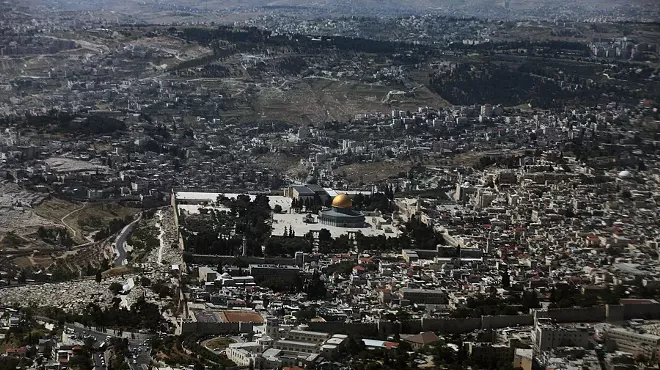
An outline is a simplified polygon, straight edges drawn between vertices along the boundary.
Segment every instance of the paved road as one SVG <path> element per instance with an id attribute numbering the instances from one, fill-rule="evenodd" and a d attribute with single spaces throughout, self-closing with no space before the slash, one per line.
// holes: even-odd
<path id="1" fill-rule="evenodd" d="M 105 330 L 93 327 L 89 328 L 82 325 L 78 323 L 67 323 L 64 328 L 69 328 L 73 330 L 77 334 L 83 333 L 87 335 L 91 335 L 95 336 L 98 340 L 105 340 L 106 336 L 116 337 L 120 337 L 120 332 L 109 329 Z M 131 341 L 142 342 L 151 338 L 155 337 L 155 334 L 149 333 L 143 333 L 121 332 L 121 337 L 129 339 Z"/>
<path id="2" fill-rule="evenodd" d="M 97 331 L 91 330 L 85 328 L 81 325 L 77 324 L 68 324 L 68 323 L 64 325 L 65 330 L 70 334 L 72 330 L 72 334 L 77 336 L 81 340 L 85 337 L 90 335 L 94 337 L 96 346 L 100 345 L 101 343 L 105 341 L 108 334 Z"/>
<path id="3" fill-rule="evenodd" d="M 144 365 L 148 368 L 151 361 L 149 340 L 154 334 L 133 333 L 123 332 L 121 337 L 129 339 L 129 346 L 130 356 L 125 359 L 132 370 L 145 370 Z M 73 330 L 74 334 L 81 338 L 92 335 L 95 340 L 95 346 L 98 346 L 107 341 L 107 337 L 118 337 L 119 333 L 112 330 L 105 332 L 98 331 L 93 328 L 85 328 L 78 324 L 66 324 L 65 329 Z M 107 370 L 107 363 L 104 367 L 101 360 L 102 356 L 98 353 L 94 353 L 94 370 Z"/>
<path id="4" fill-rule="evenodd" d="M 131 234 L 136 224 L 141 220 L 142 214 L 140 213 L 136 219 L 123 228 L 117 236 L 114 243 L 117 255 L 114 266 L 123 266 L 126 262 L 126 252 L 125 248 L 126 244 L 126 241 Z"/>
<path id="5" fill-rule="evenodd" d="M 151 355 L 150 357 L 151 348 L 148 343 L 142 342 L 136 342 L 135 345 L 130 344 L 129 348 L 131 352 L 130 358 L 126 358 L 126 360 L 132 370 L 143 370 L 148 369 L 151 362 Z"/>
<path id="6" fill-rule="evenodd" d="M 96 352 L 93 354 L 93 358 L 94 370 L 107 370 L 107 364 L 105 360 L 104 356 L 102 352 Z"/>

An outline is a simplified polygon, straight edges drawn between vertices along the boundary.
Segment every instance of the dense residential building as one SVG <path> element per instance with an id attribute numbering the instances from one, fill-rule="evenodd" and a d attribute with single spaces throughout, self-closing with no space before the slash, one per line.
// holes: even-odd
<path id="1" fill-rule="evenodd" d="M 588 348 L 590 335 L 587 327 L 564 326 L 553 323 L 551 319 L 541 318 L 537 318 L 535 324 L 532 339 L 534 343 L 534 348 L 539 351 L 545 351 L 560 347 L 575 347 Z"/>
<path id="2" fill-rule="evenodd" d="M 653 1 L 468 1 L 442 6 L 426 1 L 325 1 L 306 4 L 202 1 L 28 1 L 0 1 L 0 338 L 4 338 L 3 368 L 170 370 L 231 368 L 264 369 L 362 369 L 411 370 L 419 368 L 656 369 L 660 360 L 660 247 L 659 214 L 660 10 Z"/>
<path id="3" fill-rule="evenodd" d="M 656 359 L 660 358 L 660 336 L 648 333 L 640 332 L 634 330 L 622 328 L 613 327 L 606 329 L 606 339 L 613 342 L 618 350 L 633 354 L 634 356 L 642 355 L 649 359 Z"/>

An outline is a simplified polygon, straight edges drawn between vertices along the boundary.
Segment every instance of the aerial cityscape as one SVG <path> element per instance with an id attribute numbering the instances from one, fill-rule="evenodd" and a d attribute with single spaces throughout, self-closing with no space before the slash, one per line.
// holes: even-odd
<path id="1" fill-rule="evenodd" d="M 656 0 L 325 0 L 313 2 L 294 0 L 0 0 L 0 370 L 405 370 L 409 369 L 536 370 L 599 370 L 660 369 L 660 5 Z"/>

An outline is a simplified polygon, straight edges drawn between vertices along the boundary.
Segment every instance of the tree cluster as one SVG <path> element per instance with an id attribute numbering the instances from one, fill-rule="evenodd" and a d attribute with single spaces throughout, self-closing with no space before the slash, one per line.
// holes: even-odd
<path id="1" fill-rule="evenodd" d="M 126 127 L 125 123 L 113 118 L 94 114 L 88 115 L 83 113 L 74 115 L 53 109 L 47 115 L 33 115 L 28 112 L 23 117 L 16 117 L 0 119 L 0 125 L 7 124 L 17 124 L 21 127 L 28 128 L 34 128 L 43 132 L 56 133 L 61 133 L 75 135 L 100 135 L 113 133 L 117 131 L 125 131 Z"/>
<path id="2" fill-rule="evenodd" d="M 452 317 L 461 318 L 471 317 L 476 318 L 487 315 L 518 315 L 519 305 L 518 307 L 507 304 L 506 302 L 493 295 L 477 295 L 469 298 L 468 299 L 465 306 L 459 308 L 452 312 Z"/>
<path id="3" fill-rule="evenodd" d="M 372 195 L 365 195 L 361 193 L 356 194 L 352 199 L 353 203 L 353 208 L 357 210 L 370 211 L 380 210 L 381 212 L 390 213 L 394 211 L 394 207 L 390 200 L 393 199 L 393 192 L 389 191 L 388 193 L 375 193 Z"/>
<path id="4" fill-rule="evenodd" d="M 514 106 L 528 103 L 535 107 L 546 109 L 551 108 L 558 108 L 568 105 L 592 105 L 606 101 L 609 94 L 615 94 L 624 95 L 622 88 L 611 84 L 598 84 L 582 85 L 579 89 L 560 86 L 560 81 L 554 78 L 545 77 L 532 73 L 527 65 L 518 67 L 501 64 L 490 64 L 482 65 L 461 64 L 450 72 L 431 74 L 429 81 L 429 87 L 452 103 L 461 105 L 490 103 L 508 106 Z"/>
<path id="5" fill-rule="evenodd" d="M 306 281 L 304 285 L 304 289 L 308 296 L 308 299 L 312 300 L 321 299 L 325 299 L 327 295 L 327 289 L 324 282 L 321 280 L 321 276 L 319 272 L 315 270 L 310 278 Z"/>
<path id="6" fill-rule="evenodd" d="M 439 245 L 445 245 L 446 243 L 442 235 L 438 233 L 431 227 L 423 223 L 418 218 L 413 216 L 405 225 L 406 235 L 412 242 L 416 249 L 434 250 Z"/>
<path id="7" fill-rule="evenodd" d="M 324 239 L 328 237 L 324 234 L 323 239 L 319 237 L 319 253 L 327 254 L 338 253 L 345 253 L 351 250 L 354 244 L 353 240 L 349 239 L 348 235 L 341 235 L 333 239 Z"/>
<path id="8" fill-rule="evenodd" d="M 303 237 L 287 236 L 282 237 L 280 236 L 271 236 L 268 240 L 265 246 L 265 256 L 293 256 L 297 252 L 312 253 L 312 246 L 309 239 Z"/>
<path id="9" fill-rule="evenodd" d="M 347 354 L 350 358 L 351 367 L 360 370 L 374 370 L 378 369 L 393 370 L 405 370 L 418 368 L 417 364 L 413 360 L 417 357 L 413 353 L 411 345 L 403 341 L 399 342 L 398 347 L 391 349 L 378 348 L 373 350 L 368 350 L 360 339 L 349 338 L 349 342 L 347 346 Z"/>
<path id="10" fill-rule="evenodd" d="M 321 199 L 318 195 L 315 195 L 314 198 L 303 198 L 299 199 L 293 198 L 291 204 L 291 209 L 301 213 L 303 211 L 311 213 L 317 213 L 321 210 L 322 206 L 330 207 L 330 200 L 323 203 Z"/>
<path id="11" fill-rule="evenodd" d="M 272 31 L 260 29 L 256 27 L 246 27 L 240 28 L 228 26 L 220 26 L 217 30 L 193 28 L 186 28 L 181 31 L 173 30 L 180 36 L 190 41 L 196 41 L 203 45 L 210 46 L 215 50 L 224 50 L 228 48 L 227 43 L 231 44 L 235 52 L 252 50 L 267 47 L 287 47 L 297 52 L 320 52 L 324 50 L 380 54 L 390 54 L 399 53 L 403 55 L 414 55 L 418 53 L 423 55 L 431 51 L 430 47 L 424 45 L 382 40 L 376 40 L 339 36 L 322 36 L 322 42 L 315 40 L 311 36 L 299 34 L 289 34 L 273 35 Z M 291 68 L 297 69 L 300 63 L 291 63 Z"/>
<path id="12" fill-rule="evenodd" d="M 147 252 L 159 247 L 160 245 L 160 241 L 157 236 L 158 230 L 157 228 L 152 226 L 146 227 L 141 226 L 136 228 L 135 228 L 128 241 L 128 245 L 129 244 L 136 250 L 143 252 Z"/>
<path id="13" fill-rule="evenodd" d="M 94 236 L 94 240 L 97 241 L 102 240 L 120 231 L 133 220 L 132 216 L 126 216 L 124 219 L 120 218 L 114 218 L 109 222 L 107 226 L 101 228 Z"/>
<path id="14" fill-rule="evenodd" d="M 600 304 L 618 304 L 620 299 L 625 295 L 625 288 L 622 286 L 616 286 L 614 290 L 608 288 L 597 291 L 591 291 L 582 292 L 578 287 L 571 284 L 560 284 L 552 288 L 549 299 L 550 301 L 550 308 L 588 307 Z M 646 298 L 655 296 L 652 294 Z"/>
<path id="15" fill-rule="evenodd" d="M 144 298 L 141 298 L 131 306 L 130 311 L 124 308 L 118 308 L 118 302 L 113 306 L 105 309 L 101 308 L 95 304 L 90 304 L 83 314 L 68 316 L 67 321 L 72 322 L 79 322 L 85 325 L 90 326 L 113 328 L 118 328 L 124 330 L 152 329 L 159 328 L 163 320 L 157 305 L 145 301 Z"/>
<path id="16" fill-rule="evenodd" d="M 261 245 L 264 245 L 271 232 L 270 220 L 271 212 L 267 196 L 260 194 L 251 201 L 249 195 L 240 195 L 235 199 L 230 199 L 222 196 L 218 197 L 217 202 L 227 207 L 229 211 L 219 211 L 215 209 L 211 209 L 202 214 L 188 215 L 179 219 L 182 226 L 182 233 L 186 247 L 190 252 L 201 254 L 234 255 L 239 252 L 245 237 L 249 255 L 261 255 Z"/>
<path id="17" fill-rule="evenodd" d="M 67 229 L 63 228 L 53 228 L 40 226 L 37 231 L 37 235 L 45 242 L 49 244 L 62 246 L 69 247 L 73 245 L 74 243 Z"/>

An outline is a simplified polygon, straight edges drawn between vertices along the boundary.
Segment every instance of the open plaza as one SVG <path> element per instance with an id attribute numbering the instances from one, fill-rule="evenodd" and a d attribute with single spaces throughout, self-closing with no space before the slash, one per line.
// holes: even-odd
<path id="1" fill-rule="evenodd" d="M 318 214 L 297 211 L 291 208 L 293 199 L 300 199 L 294 192 L 290 192 L 288 196 L 268 196 L 270 208 L 275 209 L 278 204 L 282 212 L 272 214 L 272 235 L 281 235 L 292 230 L 295 235 L 301 236 L 310 232 L 317 232 L 323 229 L 328 229 L 333 237 L 355 233 L 360 233 L 366 236 L 373 236 L 384 235 L 388 237 L 398 237 L 401 233 L 398 227 L 376 213 L 365 213 L 361 227 L 345 226 L 338 224 L 321 223 L 322 214 L 332 212 L 332 207 L 326 207 Z M 239 193 L 199 192 L 175 192 L 178 210 L 193 214 L 199 213 L 199 209 L 214 209 L 220 211 L 229 211 L 227 207 L 215 203 L 218 197 L 236 198 Z M 359 192 L 347 192 L 335 195 L 333 199 L 340 196 L 352 197 Z M 253 201 L 257 195 L 251 194 L 250 197 Z"/>

